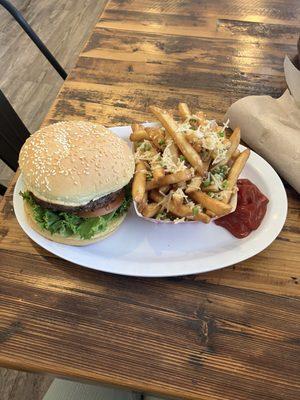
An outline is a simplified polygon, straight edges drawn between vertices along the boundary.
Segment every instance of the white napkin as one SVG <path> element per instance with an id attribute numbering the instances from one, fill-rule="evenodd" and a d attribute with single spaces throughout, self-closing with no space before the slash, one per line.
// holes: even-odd
<path id="1" fill-rule="evenodd" d="M 284 62 L 284 68 L 286 81 L 289 88 L 285 92 L 279 99 L 274 99 L 269 96 L 249 96 L 241 99 L 231 105 L 226 114 L 225 119 L 229 118 L 231 128 L 234 129 L 238 125 L 241 129 L 242 139 L 254 150 L 268 161 L 278 172 L 285 179 L 300 193 L 300 73 L 286 55 Z"/>

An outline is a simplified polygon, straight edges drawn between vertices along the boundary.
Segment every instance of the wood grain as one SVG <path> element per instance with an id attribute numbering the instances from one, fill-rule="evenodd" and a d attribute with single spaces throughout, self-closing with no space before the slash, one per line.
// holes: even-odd
<path id="1" fill-rule="evenodd" d="M 22 233 L 14 217 L 12 207 L 13 182 L 0 210 L 0 317 L 0 362 L 9 366 L 91 380 L 183 399 L 232 400 L 293 400 L 300 397 L 299 361 L 300 341 L 299 334 L 300 222 L 300 204 L 298 195 L 287 185 L 289 208 L 285 227 L 272 245 L 255 257 L 223 270 L 178 279 L 138 279 L 115 276 L 82 268 L 59 259 L 40 248 Z M 179 100 L 188 102 L 192 109 L 202 108 L 209 116 L 221 119 L 228 106 L 239 97 L 256 94 L 280 95 L 285 88 L 282 66 L 284 54 L 296 54 L 297 27 L 300 21 L 299 1 L 259 0 L 252 3 L 236 0 L 206 1 L 190 1 L 111 0 L 46 118 L 44 124 L 65 119 L 87 119 L 108 125 L 120 125 L 152 119 L 146 108 L 152 103 L 171 109 Z"/>
<path id="2" fill-rule="evenodd" d="M 300 388 L 298 365 L 299 350 L 298 346 L 299 300 L 277 296 L 191 281 L 130 279 L 86 270 L 58 259 L 45 259 L 42 255 L 31 256 L 31 266 L 26 254 L 13 255 L 8 251 L 2 251 L 1 286 L 1 359 L 3 363 L 18 364 L 20 359 L 29 366 L 28 360 L 35 358 L 39 370 L 71 375 L 80 378 L 88 378 L 105 383 L 116 383 L 126 387 L 134 385 L 137 389 L 150 391 L 176 395 L 181 398 L 234 398 L 239 399 L 260 398 L 267 393 L 272 399 L 281 399 L 283 389 L 287 398 L 295 398 Z M 17 354 L 13 360 L 11 354 L 17 348 L 23 348 L 22 354 Z M 32 345 L 26 347 L 30 336 Z M 222 386 L 222 394 L 216 395 Z"/>
<path id="3" fill-rule="evenodd" d="M 1 368 L 0 371 L 0 388 L 1 400 L 42 400 L 45 393 L 50 385 L 53 378 L 49 376 L 24 372 Z"/>

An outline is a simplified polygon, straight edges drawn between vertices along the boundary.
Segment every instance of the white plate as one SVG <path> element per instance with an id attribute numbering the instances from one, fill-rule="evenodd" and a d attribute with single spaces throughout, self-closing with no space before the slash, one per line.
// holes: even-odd
<path id="1" fill-rule="evenodd" d="M 194 224 L 162 225 L 150 223 L 137 217 L 132 206 L 125 221 L 115 234 L 101 242 L 83 247 L 74 247 L 53 242 L 39 235 L 27 224 L 23 207 L 23 201 L 19 194 L 23 187 L 22 178 L 19 178 L 15 187 L 13 200 L 15 213 L 19 223 L 27 235 L 38 244 L 55 255 L 80 265 L 98 270 L 125 275 L 148 277 L 167 277 L 200 273 L 222 268 L 249 258 L 262 251 L 277 237 L 285 222 L 287 211 L 287 200 L 285 190 L 281 181 L 277 174 L 265 160 L 252 151 L 241 177 L 250 178 L 270 200 L 265 217 L 260 227 L 246 238 L 242 239 L 236 239 L 226 230 L 212 223 L 208 225 L 202 224 Z M 110 129 L 121 137 L 127 139 L 130 133 L 130 127 L 117 127 Z"/>

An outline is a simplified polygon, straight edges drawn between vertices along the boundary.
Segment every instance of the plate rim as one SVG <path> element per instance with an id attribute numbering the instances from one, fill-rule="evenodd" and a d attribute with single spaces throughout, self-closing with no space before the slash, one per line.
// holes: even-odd
<path id="1" fill-rule="evenodd" d="M 281 180 L 277 173 L 269 163 L 261 156 L 251 150 L 252 157 L 266 168 L 273 176 L 275 180 L 276 190 L 281 196 L 280 202 L 281 206 L 281 211 L 275 227 L 270 235 L 259 241 L 259 245 L 248 248 L 246 252 L 236 252 L 235 256 L 223 259 L 221 263 L 214 260 L 215 256 L 211 255 L 205 258 L 204 264 L 200 262 L 201 259 L 192 258 L 185 261 L 180 260 L 164 261 L 160 263 L 162 272 L 151 272 L 151 266 L 157 266 L 158 262 L 153 262 L 147 263 L 150 272 L 143 271 L 142 273 L 126 271 L 125 265 L 129 264 L 134 265 L 133 261 L 123 260 L 116 260 L 120 266 L 116 268 L 110 265 L 110 260 L 100 257 L 101 268 L 97 265 L 92 266 L 88 260 L 77 260 L 65 254 L 57 249 L 52 249 L 55 245 L 53 241 L 47 239 L 40 235 L 27 224 L 22 200 L 19 195 L 20 186 L 22 185 L 22 174 L 19 176 L 15 185 L 13 196 L 13 206 L 16 217 L 19 224 L 28 237 L 36 243 L 51 253 L 65 260 L 84 267 L 119 275 L 150 278 L 182 276 L 204 273 L 224 268 L 229 266 L 246 260 L 261 252 L 271 244 L 277 237 L 281 231 L 285 223 L 288 209 L 287 197 L 285 189 Z M 182 271 L 171 272 L 168 270 L 164 272 L 165 264 L 182 265 Z M 108 128 L 116 133 L 128 130 L 131 126 L 122 126 L 118 127 L 114 127 Z M 246 237 L 241 244 L 250 239 L 251 241 L 251 236 Z M 67 245 L 59 244 L 61 246 L 74 247 Z M 241 150 L 245 148 L 245 146 L 240 145 Z M 140 264 L 138 261 L 134 264 Z M 84 246 L 79 249 L 84 249 Z"/>

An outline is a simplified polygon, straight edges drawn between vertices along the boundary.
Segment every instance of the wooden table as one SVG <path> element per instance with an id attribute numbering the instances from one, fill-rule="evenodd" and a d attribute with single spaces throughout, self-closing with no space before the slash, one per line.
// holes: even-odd
<path id="1" fill-rule="evenodd" d="M 12 185 L 1 206 L 0 241 L 0 364 L 4 366 L 90 380 L 183 399 L 228 400 L 300 399 L 299 334 L 300 330 L 299 305 L 300 254 L 299 199 L 294 191 L 288 187 L 289 209 L 287 221 L 280 235 L 269 248 L 251 259 L 226 269 L 185 279 L 137 279 L 110 275 L 79 267 L 59 259 L 33 243 L 19 228 L 12 209 Z M 87 119 L 109 125 L 123 124 L 151 119 L 146 107 L 153 102 L 171 109 L 180 99 L 200 108 L 219 119 L 231 103 L 241 97 L 252 94 L 280 95 L 285 87 L 282 68 L 283 58 L 286 53 L 294 56 L 300 19 L 300 0 L 258 0 L 251 2 L 244 0 L 171 0 L 163 1 L 141 0 L 111 0 L 94 30 L 77 63 L 50 111 L 45 123 L 66 119 Z"/>

